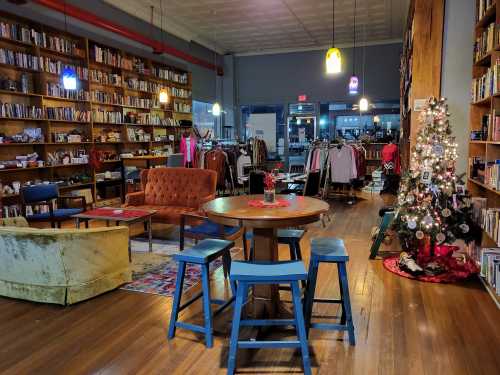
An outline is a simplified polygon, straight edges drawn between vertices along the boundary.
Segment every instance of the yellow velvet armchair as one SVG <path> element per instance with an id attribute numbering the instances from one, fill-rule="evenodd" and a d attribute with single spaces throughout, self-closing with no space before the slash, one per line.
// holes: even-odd
<path id="1" fill-rule="evenodd" d="M 128 241 L 129 233 L 127 227 L 112 227 L 88 229 L 39 229 L 27 227 L 26 221 L 21 218 L 13 221 L 0 221 L 0 295 L 8 297 L 40 302 L 67 305 L 91 298 L 131 281 L 131 273 L 128 256 Z"/>

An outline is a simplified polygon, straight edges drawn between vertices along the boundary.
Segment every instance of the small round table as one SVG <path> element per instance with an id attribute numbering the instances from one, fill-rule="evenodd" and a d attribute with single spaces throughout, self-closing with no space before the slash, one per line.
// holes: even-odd
<path id="1" fill-rule="evenodd" d="M 251 200 L 263 200 L 263 195 L 249 195 L 245 196 L 238 196 L 218 198 L 205 204 L 204 209 L 207 215 L 211 220 L 220 224 L 233 225 L 240 221 L 247 228 L 253 228 L 255 261 L 278 261 L 277 229 L 303 225 L 315 222 L 320 219 L 321 214 L 328 212 L 330 206 L 325 202 L 315 198 L 291 195 L 277 195 L 276 199 L 285 199 L 290 201 L 290 205 L 286 207 L 268 208 L 260 208 L 250 207 L 248 203 Z M 263 285 L 255 287 L 254 294 L 254 302 L 263 301 L 262 304 L 255 303 L 254 315 L 259 316 L 267 315 L 273 317 L 279 315 L 280 307 L 280 298 L 277 284 L 272 286 Z"/>

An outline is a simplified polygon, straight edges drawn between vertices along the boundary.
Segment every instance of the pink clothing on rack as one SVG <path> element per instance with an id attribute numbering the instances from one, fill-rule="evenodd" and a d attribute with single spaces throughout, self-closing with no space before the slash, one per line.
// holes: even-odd
<path id="1" fill-rule="evenodd" d="M 337 146 L 330 149 L 329 151 L 330 171 L 331 181 L 335 183 L 349 183 L 353 179 L 357 178 L 357 174 L 355 158 L 353 148 L 348 145 L 342 145 L 340 148 Z"/>
<path id="2" fill-rule="evenodd" d="M 189 158 L 193 164 L 192 167 L 197 167 L 195 158 L 196 146 L 197 142 L 196 137 L 192 136 L 188 137 L 190 138 L 189 143 L 189 150 L 187 144 L 186 137 L 182 136 L 184 137 L 181 137 L 180 146 L 180 151 L 184 156 L 183 160 L 183 164 L 185 167 L 188 160 L 188 152 L 190 157 Z"/>
<path id="3" fill-rule="evenodd" d="M 318 148 L 317 148 L 313 150 L 311 165 L 310 167 L 310 171 L 316 171 L 320 170 L 321 166 L 320 165 L 320 158 L 321 150 Z"/>

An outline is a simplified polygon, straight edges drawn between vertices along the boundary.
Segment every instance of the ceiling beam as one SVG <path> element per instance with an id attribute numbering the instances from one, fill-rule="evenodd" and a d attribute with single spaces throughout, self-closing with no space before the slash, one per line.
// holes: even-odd
<path id="1" fill-rule="evenodd" d="M 34 0 L 33 2 L 53 10 L 67 15 L 100 28 L 122 36 L 134 41 L 151 47 L 152 49 L 157 50 L 185 61 L 205 68 L 210 70 L 217 71 L 221 76 L 223 73 L 223 68 L 212 63 L 182 51 L 165 43 L 162 43 L 138 33 L 126 27 L 110 21 L 81 8 L 66 3 L 62 0 Z"/>

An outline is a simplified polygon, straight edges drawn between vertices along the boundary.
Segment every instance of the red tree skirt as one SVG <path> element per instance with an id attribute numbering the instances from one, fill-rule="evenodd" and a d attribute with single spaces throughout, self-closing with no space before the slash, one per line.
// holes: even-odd
<path id="1" fill-rule="evenodd" d="M 383 264 L 386 269 L 391 272 L 400 276 L 407 278 L 426 282 L 441 283 L 451 283 L 466 279 L 478 272 L 477 268 L 471 260 L 467 260 L 464 264 L 457 262 L 453 257 L 437 257 L 433 260 L 439 263 L 449 271 L 433 276 L 423 275 L 416 277 L 401 270 L 398 264 L 399 260 L 399 256 L 394 256 L 384 259 Z"/>

